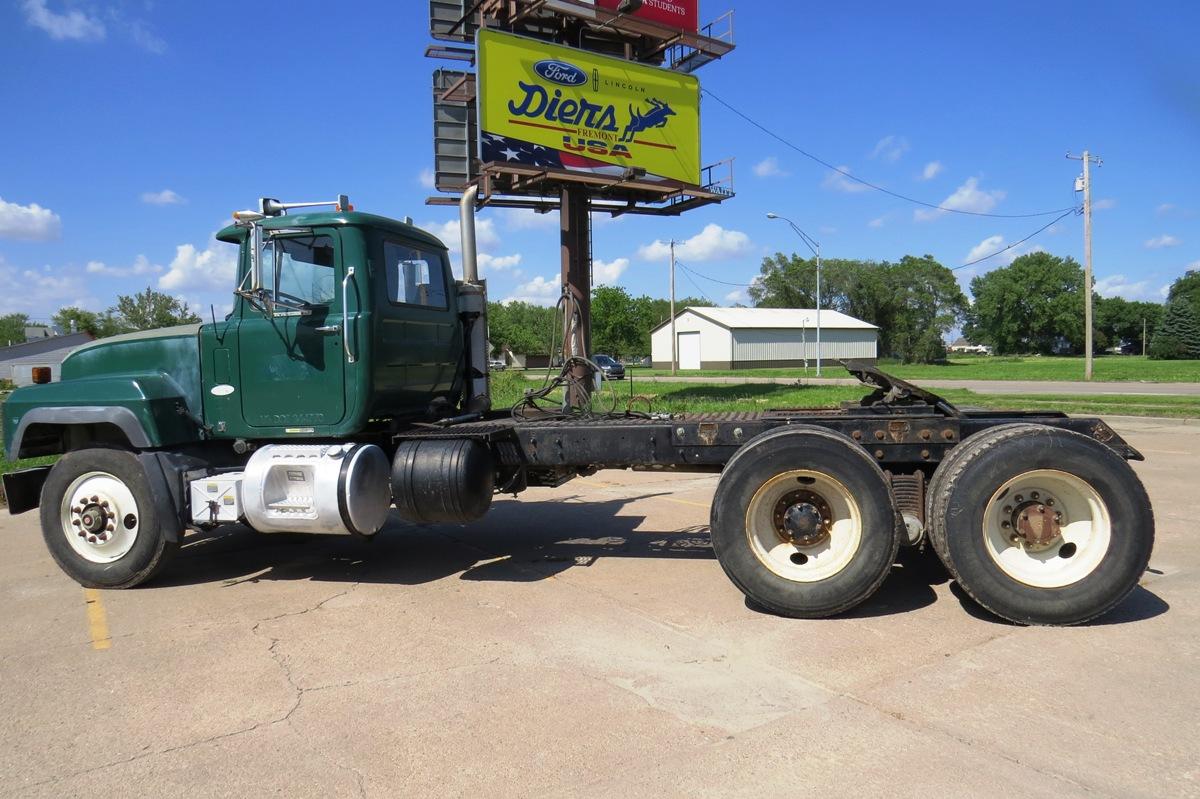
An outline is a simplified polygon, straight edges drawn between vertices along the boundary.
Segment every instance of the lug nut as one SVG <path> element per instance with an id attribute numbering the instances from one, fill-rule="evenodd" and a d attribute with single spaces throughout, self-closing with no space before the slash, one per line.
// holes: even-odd
<path id="1" fill-rule="evenodd" d="M 93 544 L 97 543 L 97 538 L 94 536 L 88 536 L 87 539 L 88 542 Z"/>
<path id="2" fill-rule="evenodd" d="M 1005 529 L 1007 529 L 1011 527 L 1011 523 L 1009 521 L 1005 520 L 1001 522 L 1001 527 Z"/>
<path id="3" fill-rule="evenodd" d="M 1055 504 L 1055 500 L 1051 497 L 1047 497 L 1045 504 L 1048 506 L 1052 506 Z"/>
<path id="4" fill-rule="evenodd" d="M 1013 511 L 1013 507 L 1009 505 L 1005 505 L 1002 511 L 1006 514 L 1011 514 Z"/>
<path id="5" fill-rule="evenodd" d="M 91 501 L 94 505 L 95 504 L 99 502 L 99 497 L 94 495 L 91 497 Z"/>
<path id="6" fill-rule="evenodd" d="M 78 536 L 82 538 L 86 537 L 86 533 L 82 530 L 78 531 Z"/>
<path id="7" fill-rule="evenodd" d="M 78 519 L 72 519 L 72 524 L 76 526 L 80 526 L 82 522 Z"/>
<path id="8" fill-rule="evenodd" d="M 1040 493 L 1037 491 L 1032 491 L 1030 497 L 1031 495 L 1031 499 L 1036 500 L 1040 499 Z"/>
<path id="9" fill-rule="evenodd" d="M 100 502 L 100 507 L 106 510 L 109 506 L 109 502 L 107 500 Z"/>
<path id="10" fill-rule="evenodd" d="M 1039 505 L 1038 508 L 1038 512 L 1040 513 L 1044 513 L 1046 509 L 1045 505 Z"/>
<path id="11" fill-rule="evenodd" d="M 1022 502 L 1024 498 L 1022 494 L 1016 494 L 1014 498 L 1017 503 L 1018 503 Z"/>

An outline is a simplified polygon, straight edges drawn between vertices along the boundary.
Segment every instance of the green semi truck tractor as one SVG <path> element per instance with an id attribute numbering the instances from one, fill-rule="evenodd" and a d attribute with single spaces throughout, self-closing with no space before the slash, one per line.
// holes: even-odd
<path id="1" fill-rule="evenodd" d="M 63 362 L 60 381 L 16 389 L 3 407 L 4 442 L 9 459 L 59 454 L 56 464 L 4 475 L 11 513 L 40 509 L 42 535 L 51 554 L 66 573 L 85 587 L 126 588 L 151 580 L 179 549 L 188 531 L 242 524 L 262 533 L 296 532 L 369 538 L 379 533 L 392 513 L 417 524 L 467 523 L 486 513 L 495 493 L 515 493 L 609 468 L 720 473 L 711 513 L 711 540 L 721 567 L 756 606 L 784 615 L 815 618 L 840 613 L 865 600 L 886 578 L 901 546 L 932 547 L 955 578 L 985 608 L 1020 623 L 1065 624 L 1083 622 L 1110 610 L 1131 591 L 1148 563 L 1155 526 L 1147 495 L 1127 462 L 1143 457 L 1101 420 L 1046 412 L 968 411 L 860 362 L 846 364 L 872 391 L 839 409 L 783 409 L 752 413 L 678 414 L 562 407 L 545 410 L 534 399 L 596 367 L 581 353 L 567 353 L 560 377 L 513 408 L 492 409 L 489 391 L 485 287 L 475 270 L 475 190 L 470 188 L 460 203 L 464 275 L 455 280 L 445 244 L 412 224 L 353 210 L 345 196 L 327 204 L 261 200 L 216 236 L 239 252 L 232 312 L 222 320 L 101 339 L 76 350 Z"/>

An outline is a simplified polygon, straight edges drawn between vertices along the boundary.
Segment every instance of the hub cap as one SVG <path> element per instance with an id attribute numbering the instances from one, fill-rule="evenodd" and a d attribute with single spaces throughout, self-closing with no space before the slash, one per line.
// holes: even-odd
<path id="1" fill-rule="evenodd" d="M 86 560 L 96 563 L 112 562 L 127 554 L 136 540 L 140 522 L 140 513 L 132 494 L 123 482 L 111 474 L 104 472 L 89 472 L 75 479 L 65 493 L 60 515 L 63 533 L 73 550 Z"/>
<path id="2" fill-rule="evenodd" d="M 1107 551 L 1111 540 L 1111 521 L 1106 505 L 1093 487 L 1077 476 L 1055 470 L 1037 470 L 1021 474 L 1007 481 L 992 497 L 985 508 L 983 537 L 989 555 L 1005 574 L 1027 585 L 1044 588 L 1059 588 L 1078 582 L 1093 572 L 1099 565 Z"/>
<path id="3" fill-rule="evenodd" d="M 777 475 L 762 485 L 751 499 L 746 509 L 745 526 L 752 551 L 764 566 L 782 578 L 799 582 L 815 582 L 836 575 L 851 562 L 861 543 L 862 523 L 860 510 L 849 490 L 836 479 L 817 471 L 795 470 Z"/>

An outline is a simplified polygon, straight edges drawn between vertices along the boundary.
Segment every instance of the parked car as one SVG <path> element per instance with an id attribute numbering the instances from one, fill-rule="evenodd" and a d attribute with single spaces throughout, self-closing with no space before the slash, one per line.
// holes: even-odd
<path id="1" fill-rule="evenodd" d="M 625 367 L 610 356 L 603 354 L 594 354 L 591 359 L 595 364 L 601 368 L 605 379 L 610 380 L 623 380 L 625 377 Z"/>
<path id="2" fill-rule="evenodd" d="M 491 358 L 489 361 L 489 370 L 494 371 L 502 371 L 507 368 L 507 364 L 505 360 L 501 358 Z"/>

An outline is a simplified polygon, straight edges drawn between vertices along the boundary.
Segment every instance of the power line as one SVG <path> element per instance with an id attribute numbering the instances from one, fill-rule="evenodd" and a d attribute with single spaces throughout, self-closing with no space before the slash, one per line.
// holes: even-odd
<path id="1" fill-rule="evenodd" d="M 1079 211 L 1079 207 L 1073 207 L 1053 220 L 1037 230 L 1021 239 L 998 250 L 982 257 L 965 263 L 960 266 L 952 268 L 951 272 L 963 269 L 989 259 L 1014 248 L 1026 242 L 1052 226 L 1062 219 L 1071 214 Z"/>
<path id="2" fill-rule="evenodd" d="M 730 282 L 716 279 L 703 274 L 691 269 L 677 260 L 676 265 L 681 267 L 695 276 L 719 284 L 733 287 L 744 288 L 752 287 L 753 283 L 746 284 Z"/>
<path id="3" fill-rule="evenodd" d="M 1021 214 L 996 214 L 951 208 L 938 204 L 931 203 L 893 191 L 868 181 L 830 163 L 794 144 L 750 117 L 707 89 L 702 87 L 701 91 L 756 128 L 794 151 L 826 168 L 860 184 L 898 199 L 928 208 L 950 213 L 980 217 L 999 218 L 1030 218 L 1055 214 L 1075 209 L 1061 209 Z"/>
<path id="4" fill-rule="evenodd" d="M 683 274 L 698 292 L 707 300 L 715 305 L 719 304 L 709 296 L 692 278 L 690 274 L 690 270 L 685 267 L 683 267 Z M 675 262 L 677 266 L 682 266 L 679 262 Z"/>

